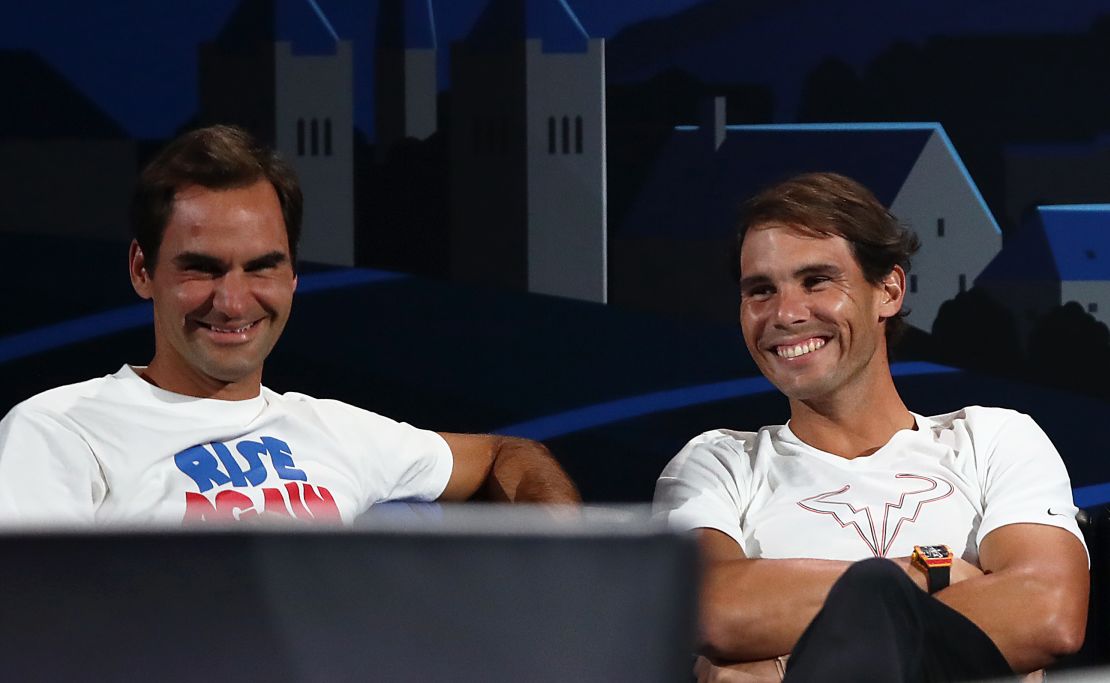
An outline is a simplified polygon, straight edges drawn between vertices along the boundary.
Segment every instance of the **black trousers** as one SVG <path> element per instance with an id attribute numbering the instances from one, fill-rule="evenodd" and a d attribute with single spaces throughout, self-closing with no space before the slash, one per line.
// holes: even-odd
<path id="1" fill-rule="evenodd" d="M 834 585 L 823 607 L 803 634 L 789 659 L 785 679 L 787 683 L 810 682 L 839 682 L 926 683 L 979 680 L 1015 676 L 1002 655 L 988 636 L 964 616 L 920 590 L 898 565 L 888 560 L 875 558 L 855 563 Z"/>

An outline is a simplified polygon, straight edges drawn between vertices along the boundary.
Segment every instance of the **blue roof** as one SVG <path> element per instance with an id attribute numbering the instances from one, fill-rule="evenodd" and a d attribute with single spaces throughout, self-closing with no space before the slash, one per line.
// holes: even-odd
<path id="1" fill-rule="evenodd" d="M 541 39 L 544 52 L 569 53 L 587 52 L 590 37 L 566 0 L 491 0 L 464 41 L 468 47 L 479 51 L 500 50 L 526 39 Z"/>
<path id="2" fill-rule="evenodd" d="M 380 0 L 377 29 L 377 44 L 379 48 L 398 49 L 435 49 L 437 45 L 434 14 L 431 0 Z"/>
<path id="3" fill-rule="evenodd" d="M 885 206 L 891 205 L 932 134 L 939 129 L 939 124 L 920 124 L 837 124 L 728 126 L 725 140 L 715 153 L 710 143 L 696 126 L 679 126 L 657 161 L 655 171 L 625 219 L 614 233 L 618 236 L 661 236 L 700 239 L 728 236 L 734 233 L 738 209 L 743 201 L 770 184 L 802 172 L 831 171 L 852 177 L 867 186 Z"/>
<path id="4" fill-rule="evenodd" d="M 1042 224 L 1050 252 L 1061 280 L 1070 281 L 1095 281 L 1110 280 L 1110 205 L 1097 205 L 1039 206 L 1037 213 Z"/>
<path id="5" fill-rule="evenodd" d="M 301 54 L 334 54 L 339 37 L 316 0 L 242 0 L 217 37 L 215 42 L 227 53 L 250 52 L 256 49 L 259 42 L 291 42 L 294 52 Z"/>

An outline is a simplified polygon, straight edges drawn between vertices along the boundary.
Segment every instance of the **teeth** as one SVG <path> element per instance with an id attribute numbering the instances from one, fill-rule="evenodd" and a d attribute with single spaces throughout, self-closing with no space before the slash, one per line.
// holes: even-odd
<path id="1" fill-rule="evenodd" d="M 808 341 L 791 346 L 779 346 L 776 350 L 778 355 L 788 359 L 793 358 L 810 353 L 823 347 L 826 343 L 824 339 L 810 339 Z"/>
<path id="2" fill-rule="evenodd" d="M 215 327 L 217 326 L 210 326 L 210 329 L 217 332 L 224 333 L 241 333 L 253 326 L 253 323 L 234 329 Z"/>

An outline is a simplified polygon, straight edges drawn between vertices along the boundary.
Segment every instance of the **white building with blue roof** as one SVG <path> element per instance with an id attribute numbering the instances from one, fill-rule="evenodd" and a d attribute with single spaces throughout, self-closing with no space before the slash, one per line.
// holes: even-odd
<path id="1" fill-rule="evenodd" d="M 607 294 L 604 40 L 591 37 L 565 0 L 491 0 L 466 38 L 451 47 L 451 269 L 454 279 L 604 303 Z"/>
<path id="2" fill-rule="evenodd" d="M 234 123 L 244 126 L 265 143 L 274 146 L 297 170 L 305 197 L 303 228 L 299 257 L 309 261 L 339 265 L 354 265 L 354 183 L 352 53 L 350 41 L 341 40 L 315 0 L 243 0 L 215 39 L 200 46 L 199 77 L 200 119 L 206 123 Z"/>
<path id="3" fill-rule="evenodd" d="M 985 289 L 1014 313 L 1023 339 L 1039 318 L 1053 308 L 1074 301 L 1103 324 L 1110 325 L 1110 204 L 1039 206 L 977 280 L 976 285 Z"/>
<path id="4" fill-rule="evenodd" d="M 738 294 L 734 278 L 736 221 L 741 202 L 770 184 L 802 172 L 831 171 L 850 176 L 867 186 L 899 219 L 917 232 L 923 246 L 913 261 L 907 293 L 908 322 L 928 331 L 942 303 L 967 288 L 1001 249 L 1001 231 L 940 123 L 793 124 L 725 126 L 723 107 L 715 106 L 701 126 L 678 126 L 656 162 L 654 172 L 610 239 L 610 301 L 646 309 L 733 322 L 737 319 Z"/>

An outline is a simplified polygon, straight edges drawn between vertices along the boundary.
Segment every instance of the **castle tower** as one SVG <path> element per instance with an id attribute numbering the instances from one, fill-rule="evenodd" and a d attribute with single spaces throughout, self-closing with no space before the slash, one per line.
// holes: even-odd
<path id="1" fill-rule="evenodd" d="M 451 150 L 452 274 L 457 279 L 597 302 L 606 301 L 606 194 L 604 41 L 590 37 L 564 0 L 491 0 L 468 37 L 452 48 Z"/>
<path id="2" fill-rule="evenodd" d="M 431 0 L 380 0 L 377 27 L 375 81 L 376 140 L 379 159 L 383 159 L 391 146 L 407 138 L 426 139 L 437 130 L 437 87 L 436 64 L 437 42 Z"/>
<path id="3" fill-rule="evenodd" d="M 199 72 L 200 120 L 204 123 L 234 123 L 244 126 L 265 143 L 273 146 L 296 168 L 305 196 L 304 223 L 299 256 L 303 260 L 339 265 L 354 265 L 352 49 L 348 41 L 341 41 L 317 5 L 307 0 L 243 0 L 216 39 L 200 46 Z M 288 39 L 296 25 L 299 39 L 295 46 Z M 304 26 L 314 27 L 314 32 L 305 32 Z"/>

